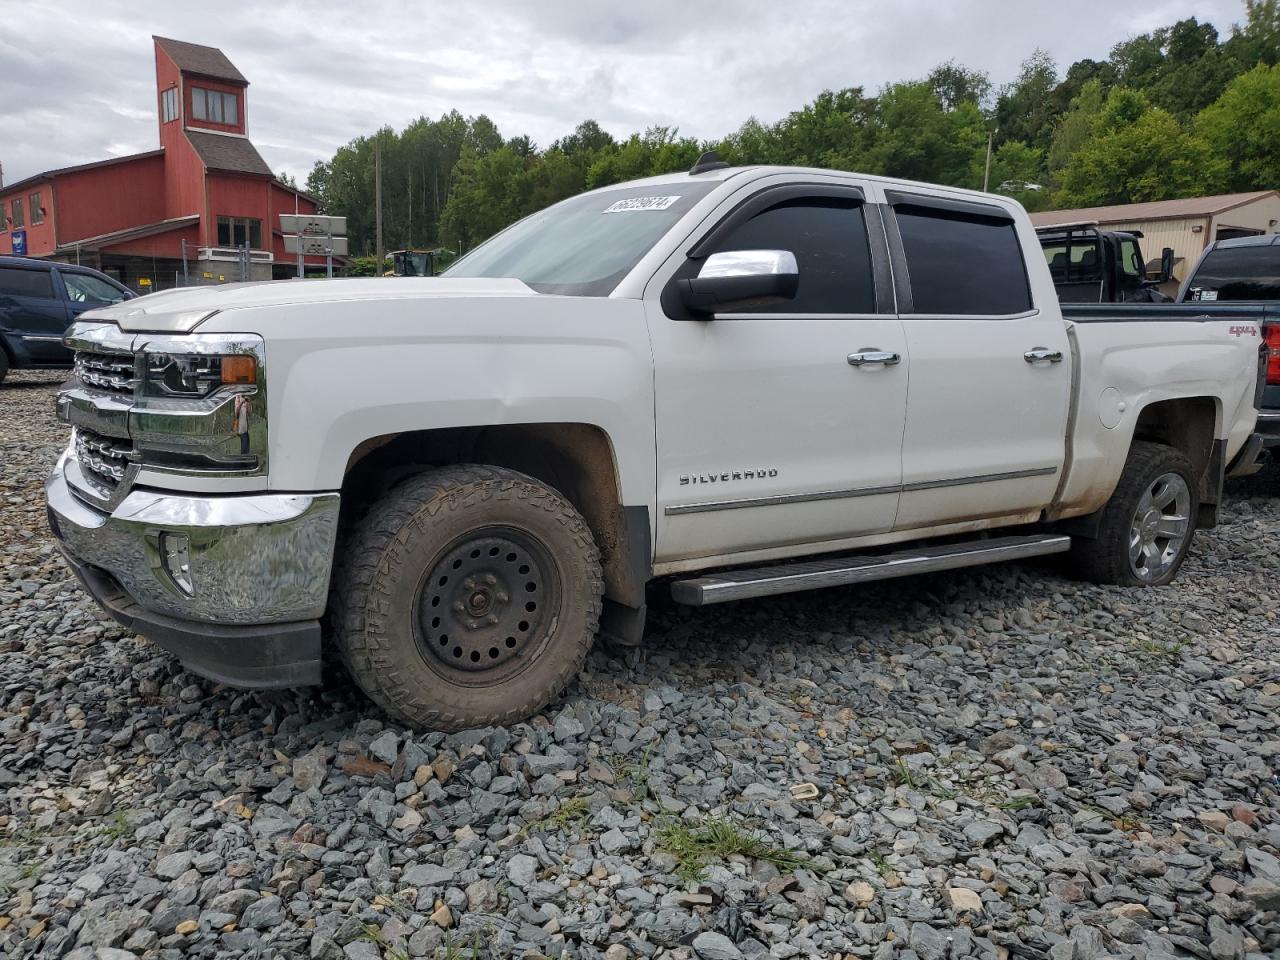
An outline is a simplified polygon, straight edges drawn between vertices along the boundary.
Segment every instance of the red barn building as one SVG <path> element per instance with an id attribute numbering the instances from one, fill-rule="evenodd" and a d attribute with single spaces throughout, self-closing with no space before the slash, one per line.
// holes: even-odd
<path id="1" fill-rule="evenodd" d="M 190 284 L 241 280 L 240 245 L 250 245 L 249 278 L 257 280 L 296 276 L 296 256 L 285 252 L 280 213 L 315 213 L 318 205 L 311 196 L 278 180 L 247 136 L 247 81 L 220 49 L 155 36 L 156 100 L 160 148 L 140 154 L 52 170 L 0 188 L 0 252 L 80 263 L 102 269 L 142 292 L 181 284 L 184 249 Z M 308 268 L 324 268 L 323 257 L 307 257 Z"/>

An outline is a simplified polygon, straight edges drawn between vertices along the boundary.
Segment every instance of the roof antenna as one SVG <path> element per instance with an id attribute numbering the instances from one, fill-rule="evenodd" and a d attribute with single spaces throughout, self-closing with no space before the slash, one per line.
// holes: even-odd
<path id="1" fill-rule="evenodd" d="M 695 175 L 713 170 L 728 168 L 730 164 L 721 160 L 716 152 L 712 150 L 703 153 L 689 172 L 690 175 Z"/>

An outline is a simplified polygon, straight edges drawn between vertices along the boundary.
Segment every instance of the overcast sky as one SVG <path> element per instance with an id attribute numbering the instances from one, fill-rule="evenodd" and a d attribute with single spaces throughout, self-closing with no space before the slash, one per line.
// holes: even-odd
<path id="1" fill-rule="evenodd" d="M 616 135 L 664 124 L 701 139 L 729 133 L 750 116 L 773 122 L 825 89 L 861 85 L 872 91 L 888 82 L 919 77 L 949 58 L 988 72 L 997 85 L 1011 80 L 1022 60 L 1037 46 L 1047 49 L 1063 69 L 1079 57 L 1104 58 L 1115 42 L 1193 14 L 1216 25 L 1224 36 L 1244 16 L 1242 0 L 1071 0 L 795 0 L 647 0 L 617 4 L 606 0 L 495 0 L 484 2 L 419 3 L 366 0 L 345 4 L 219 1 L 214 3 L 0 1 L 0 158 L 6 183 L 52 168 L 153 149 L 158 144 L 152 34 L 220 47 L 249 80 L 249 134 L 272 168 L 304 179 L 312 164 L 351 139 L 388 123 L 398 130 L 420 115 L 435 117 L 450 109 L 491 116 L 506 137 L 526 132 L 543 147 L 590 116 Z"/>

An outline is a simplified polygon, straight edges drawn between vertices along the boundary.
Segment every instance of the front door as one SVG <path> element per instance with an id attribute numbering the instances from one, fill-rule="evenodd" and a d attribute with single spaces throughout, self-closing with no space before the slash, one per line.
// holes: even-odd
<path id="1" fill-rule="evenodd" d="M 1034 309 L 1023 249 L 1011 214 L 993 205 L 892 193 L 888 221 L 902 276 L 910 279 L 898 293 L 912 370 L 903 443 L 903 491 L 896 527 L 901 530 L 987 518 L 1033 519 L 1054 498 L 1065 456 L 1065 437 L 1071 390 L 1070 344 L 1059 312 Z"/>
<path id="2" fill-rule="evenodd" d="M 811 196 L 794 187 L 740 204 L 706 236 L 714 242 L 698 255 L 735 250 L 787 250 L 795 254 L 800 278 L 797 296 L 789 302 L 700 320 L 672 320 L 655 297 L 645 300 L 655 359 L 657 442 L 657 557 L 658 563 L 761 552 L 784 554 L 802 544 L 811 553 L 818 544 L 887 531 L 892 527 L 899 498 L 900 456 L 909 359 L 901 323 L 893 314 L 890 300 L 878 300 L 872 261 L 888 257 L 878 217 L 871 222 L 880 235 L 870 234 L 862 190 L 814 189 Z M 856 355 L 883 354 L 888 362 L 850 361 Z"/>

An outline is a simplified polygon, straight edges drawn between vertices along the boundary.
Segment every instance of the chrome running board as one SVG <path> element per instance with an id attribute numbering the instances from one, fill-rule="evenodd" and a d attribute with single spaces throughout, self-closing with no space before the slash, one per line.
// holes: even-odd
<path id="1" fill-rule="evenodd" d="M 1065 552 L 1070 548 L 1070 537 L 1061 535 L 1027 535 L 996 538 L 916 548 L 883 555 L 832 558 L 762 567 L 739 569 L 672 582 L 672 598 L 679 603 L 695 606 L 858 583 Z"/>

